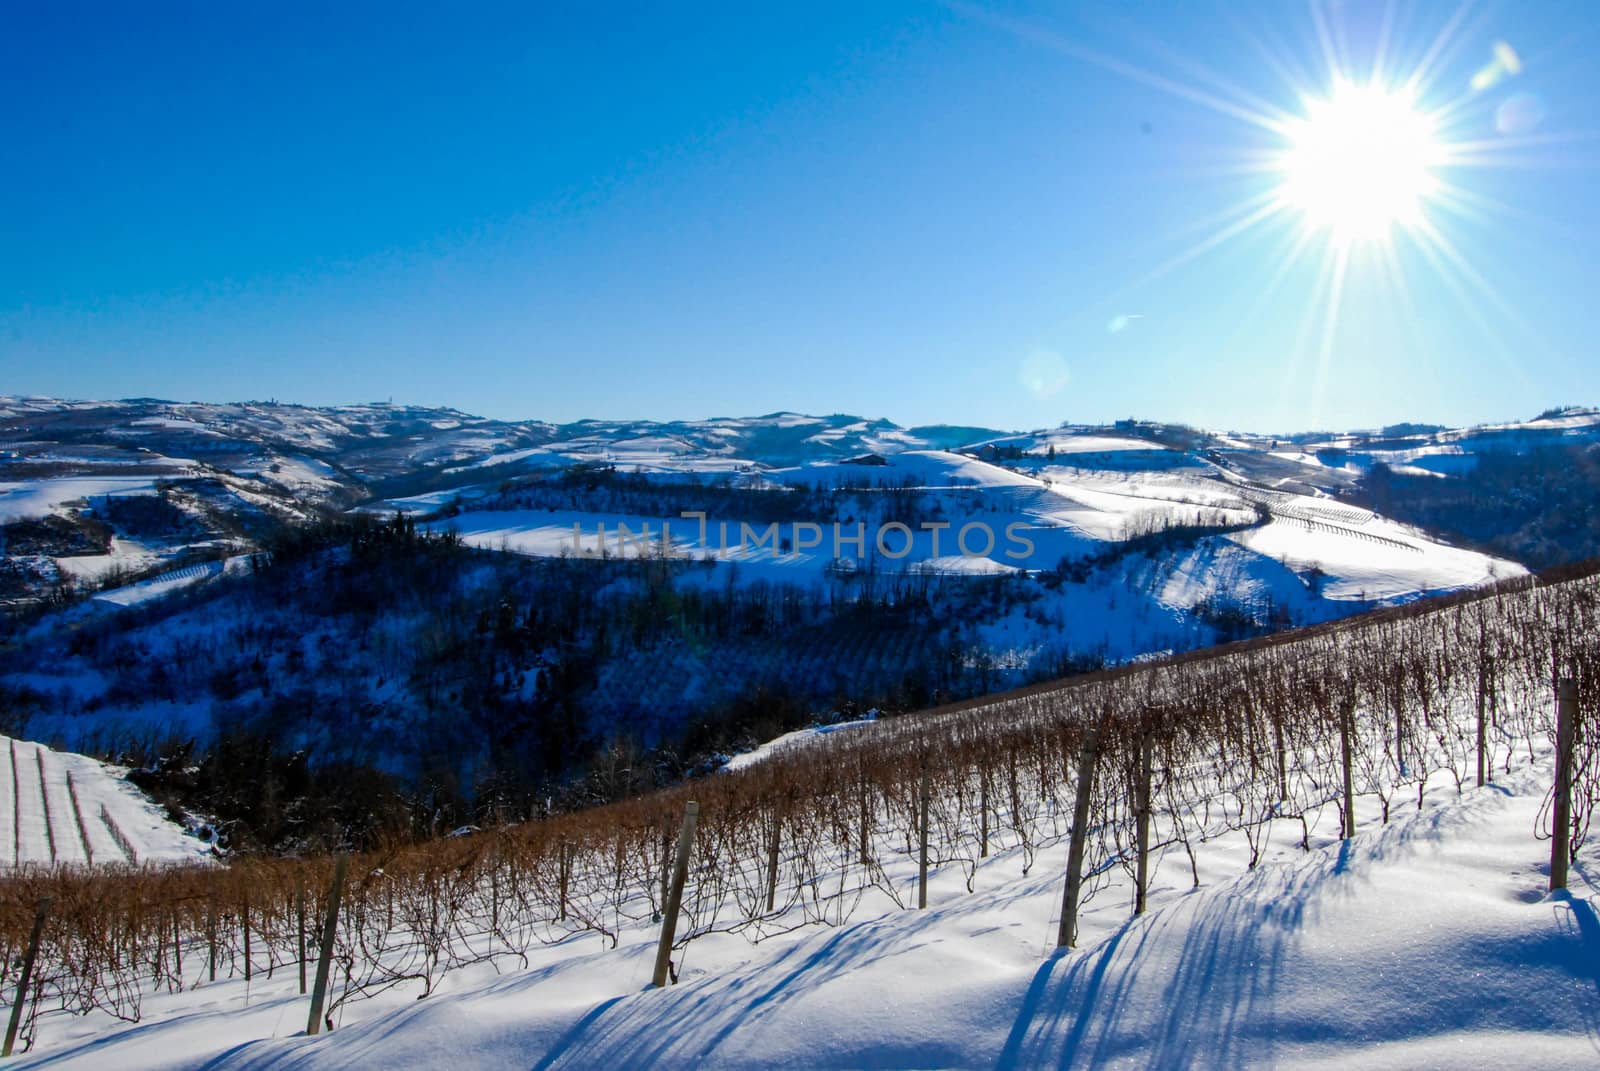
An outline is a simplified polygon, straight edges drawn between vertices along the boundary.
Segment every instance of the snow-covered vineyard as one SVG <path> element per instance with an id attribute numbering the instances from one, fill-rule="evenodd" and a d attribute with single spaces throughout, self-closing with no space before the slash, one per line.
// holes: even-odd
<path id="1" fill-rule="evenodd" d="M 26 938 L 38 895 L 55 897 L 26 1026 L 43 1066 L 107 1059 L 124 1066 L 435 1066 L 448 1052 L 480 1066 L 1030 1066 L 1088 1060 L 1144 1066 L 1430 1066 L 1470 1052 L 1474 1063 L 1537 1052 L 1550 1067 L 1594 1062 L 1597 925 L 1584 838 L 1600 786 L 1594 725 L 1600 667 L 1600 584 L 1592 577 L 1552 585 L 1511 581 L 1493 596 L 1424 612 L 1396 611 L 1293 638 L 861 727 L 678 790 L 594 811 L 352 860 L 338 911 L 328 1038 L 288 1038 L 306 1023 L 299 968 L 333 869 L 329 860 L 103 872 L 29 870 L 5 887 L 4 936 L 14 949 Z M 1555 675 L 1577 682 L 1572 893 L 1547 896 Z M 646 992 L 686 801 L 700 807 L 666 992 Z M 1080 852 L 1082 884 L 1063 923 L 1063 878 Z M 1143 856 L 1148 916 L 1132 918 Z M 904 1008 L 932 1008 L 936 1021 L 902 1021 Z M 764 1036 L 776 1016 L 788 1016 L 781 1040 Z M 14 996 L 15 968 L 7 957 L 5 1000 Z"/>
<path id="2" fill-rule="evenodd" d="M 0 867 L 78 867 L 196 860 L 204 846 L 167 820 L 154 805 L 102 763 L 80 755 L 57 752 L 37 744 L 0 736 Z"/>

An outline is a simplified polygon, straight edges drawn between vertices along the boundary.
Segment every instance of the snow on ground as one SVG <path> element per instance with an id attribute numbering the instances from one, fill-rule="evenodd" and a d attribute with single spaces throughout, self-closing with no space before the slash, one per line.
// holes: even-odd
<path id="1" fill-rule="evenodd" d="M 1504 432 L 1534 432 L 1555 430 L 1569 432 L 1600 426 L 1600 409 L 1581 407 L 1574 407 L 1528 421 L 1490 424 L 1460 429 L 1448 429 L 1439 433 L 1440 439 L 1467 438 L 1485 433 Z"/>
<path id="2" fill-rule="evenodd" d="M 81 584 L 94 585 L 119 570 L 138 570 L 148 567 L 160 559 L 158 553 L 134 540 L 111 536 L 109 553 L 102 555 L 90 555 L 54 558 L 55 563 L 60 571 Z"/>
<path id="3" fill-rule="evenodd" d="M 1318 608 L 1316 594 L 1311 592 L 1305 580 L 1291 566 L 1251 549 L 1235 540 L 1224 537 L 1205 541 L 1188 550 L 1173 552 L 1165 557 L 1158 568 L 1160 578 L 1154 589 L 1158 601 L 1167 607 L 1192 608 L 1206 599 L 1222 597 L 1238 604 L 1264 604 L 1268 599 L 1278 606 L 1305 614 L 1309 621 L 1336 612 L 1325 604 Z"/>
<path id="4" fill-rule="evenodd" d="M 1399 475 L 1429 477 L 1441 479 L 1446 479 L 1448 474 L 1412 465 L 1396 464 L 1388 466 L 1392 472 Z"/>
<path id="5" fill-rule="evenodd" d="M 155 494 L 156 476 L 128 477 L 74 477 L 50 478 L 17 482 L 0 482 L 0 523 L 43 517 L 67 503 L 103 495 Z"/>
<path id="6" fill-rule="evenodd" d="M 136 469 L 143 474 L 159 472 L 164 478 L 182 477 L 201 463 L 192 458 L 166 455 L 142 448 L 136 452 L 129 453 L 120 448 L 94 444 L 82 444 L 75 449 L 54 444 L 48 449 L 27 449 L 21 459 L 31 465 L 55 465 L 66 469 L 91 470 L 104 474 L 107 470 Z M 0 451 L 0 458 L 7 457 L 7 451 Z M 83 478 L 85 474 L 81 470 L 75 478 Z"/>
<path id="7" fill-rule="evenodd" d="M 96 593 L 90 601 L 94 604 L 122 608 L 137 605 L 166 595 L 178 590 L 211 580 L 223 575 L 236 574 L 248 567 L 248 556 L 240 555 L 221 561 L 204 562 L 178 569 L 125 586 Z"/>
<path id="8" fill-rule="evenodd" d="M 910 566 L 910 571 L 919 574 L 942 575 L 986 576 L 1000 575 L 1016 571 L 1019 566 L 1006 564 L 987 556 L 941 555 L 919 560 Z"/>
<path id="9" fill-rule="evenodd" d="M 1076 434 L 1049 434 L 1039 437 L 1036 443 L 1026 451 L 1031 454 L 1047 454 L 1053 447 L 1056 455 L 1087 453 L 1106 454 L 1163 450 L 1168 448 L 1150 441 L 1119 436 Z"/>
<path id="10" fill-rule="evenodd" d="M 812 726 L 786 733 L 750 751 L 732 757 L 722 768 L 726 771 L 736 771 L 766 760 L 779 752 L 795 747 L 806 746 L 834 733 L 847 732 L 875 724 L 877 711 L 871 711 L 865 718 L 823 725 Z"/>
<path id="11" fill-rule="evenodd" d="M 602 551 L 609 557 L 630 558 L 655 554 L 661 545 L 664 526 L 674 554 L 699 557 L 702 549 L 695 538 L 696 524 L 691 520 L 581 511 L 513 510 L 509 511 L 472 511 L 429 524 L 429 530 L 455 532 L 470 546 L 542 557 L 599 556 Z"/>
<path id="12" fill-rule="evenodd" d="M 742 422 L 754 426 L 767 425 L 780 428 L 791 428 L 807 426 L 824 423 L 822 418 L 807 415 L 788 412 L 779 412 L 764 418 L 754 418 Z"/>
<path id="13" fill-rule="evenodd" d="M 1195 525 L 1210 517 L 1233 524 L 1248 524 L 1255 516 L 1238 496 L 1229 496 L 1218 486 L 1208 494 L 1196 487 L 1194 495 L 1185 496 L 1170 484 L 1159 491 L 1135 483 L 1118 487 L 1100 479 L 1081 480 L 1052 478 L 1051 490 L 1060 500 L 1059 508 L 1049 512 L 1048 517 L 1055 522 L 1069 525 L 1097 540 L 1116 541 L 1138 534 L 1141 526 L 1160 522 L 1181 525 Z"/>
<path id="14" fill-rule="evenodd" d="M 1243 546 L 1301 571 L 1320 570 L 1325 577 L 1319 587 L 1323 597 L 1339 600 L 1391 600 L 1482 584 L 1526 573 L 1522 566 L 1475 552 L 1434 543 L 1404 527 L 1388 522 L 1376 522 L 1357 528 L 1277 517 L 1264 526 L 1233 534 L 1229 538 Z"/>
<path id="15" fill-rule="evenodd" d="M 683 455 L 664 452 L 639 451 L 626 453 L 612 451 L 603 455 L 601 459 L 616 466 L 620 471 L 651 476 L 679 476 L 697 475 L 712 477 L 756 470 L 756 466 L 747 460 L 728 456 Z"/>
<path id="16" fill-rule="evenodd" d="M 292 491 L 305 491 L 330 493 L 338 490 L 341 486 L 336 468 L 323 461 L 306 457 L 271 456 L 252 460 L 247 467 L 236 470 L 236 474 L 249 476 Z"/>
<path id="17" fill-rule="evenodd" d="M 721 455 L 707 456 L 693 445 L 678 437 L 656 436 L 617 441 L 592 438 L 526 448 L 497 454 L 445 471 L 453 473 L 490 468 L 526 461 L 539 461 L 551 466 L 565 466 L 573 463 L 601 461 L 613 465 L 626 472 L 641 471 L 647 473 L 696 473 L 715 474 L 753 467 L 750 461 Z"/>
<path id="18" fill-rule="evenodd" d="M 768 525 L 729 519 L 708 518 L 703 536 L 695 519 L 574 511 L 520 510 L 467 512 L 426 525 L 430 531 L 454 531 L 470 546 L 542 557 L 598 556 L 602 550 L 612 558 L 633 558 L 659 554 L 664 527 L 674 556 L 738 566 L 743 579 L 805 583 L 822 575 L 837 559 L 844 559 L 846 569 L 876 556 L 877 529 L 862 527 L 860 548 L 853 541 L 858 533 L 854 524 L 812 526 L 780 524 L 769 534 Z M 1068 528 L 1039 528 L 1024 514 L 983 513 L 974 519 L 985 527 L 961 535 L 961 524 L 942 530 L 912 530 L 908 544 L 906 533 L 892 529 L 884 533 L 884 544 L 895 557 L 876 561 L 880 568 L 977 575 L 1053 566 L 1064 556 L 1082 553 L 1082 539 Z M 960 554 L 963 538 L 972 556 Z M 1014 522 L 1023 526 L 1012 533 L 1006 529 Z M 777 541 L 791 540 L 788 551 Z"/>
<path id="19" fill-rule="evenodd" d="M 752 945 L 732 935 L 701 938 L 684 955 L 682 983 L 663 992 L 647 988 L 655 946 L 655 927 L 624 929 L 618 950 L 588 936 L 536 952 L 526 970 L 455 972 L 425 1001 L 405 986 L 349 1008 L 331 1035 L 302 1037 L 306 1008 L 292 970 L 144 1000 L 145 1023 L 53 1018 L 41 1025 L 40 1050 L 16 1060 L 18 1068 L 434 1069 L 679 1068 L 1029 1068 L 1033 1067 L 1406 1069 L 1496 1067 L 1593 1068 L 1600 1060 L 1600 892 L 1590 877 L 1600 853 L 1586 848 L 1566 894 L 1547 894 L 1548 844 L 1532 837 L 1551 774 L 1547 754 L 1497 783 L 1462 795 L 1437 782 L 1420 809 L 1406 806 L 1385 826 L 1372 800 L 1358 800 L 1359 836 L 1342 845 L 1331 809 L 1312 827 L 1310 852 L 1297 846 L 1299 828 L 1275 827 L 1261 865 L 1250 871 L 1242 835 L 1201 844 L 1197 888 L 1181 850 L 1162 857 L 1153 878 L 1150 914 L 1131 919 L 1125 879 L 1100 891 L 1087 905 L 1076 950 L 1052 949 L 1065 847 L 1043 852 L 1027 877 L 1015 851 L 999 853 L 980 866 L 970 893 L 957 866 L 933 873 L 928 910 L 868 910 L 843 927 L 807 929 Z M 891 873 L 909 891 L 915 874 L 902 863 Z"/>
<path id="20" fill-rule="evenodd" d="M 848 485 L 865 481 L 872 483 L 894 483 L 909 478 L 919 487 L 934 488 L 972 487 L 987 488 L 1014 486 L 1039 487 L 1039 480 L 996 465 L 957 453 L 933 450 L 908 450 L 887 457 L 883 465 L 870 466 L 829 461 L 770 471 L 767 475 L 780 482 L 802 482 L 827 486 Z"/>
<path id="21" fill-rule="evenodd" d="M 552 457 L 556 460 L 561 460 L 560 455 L 555 455 L 549 446 L 535 446 L 531 447 L 494 454 L 460 467 L 448 469 L 449 472 L 487 468 L 521 461 L 535 457 Z"/>
<path id="22" fill-rule="evenodd" d="M 862 437 L 862 445 L 871 451 L 883 454 L 891 454 L 929 445 L 926 440 L 906 430 L 888 430 L 873 434 L 867 434 Z"/>
<path id="23" fill-rule="evenodd" d="M 1374 516 L 1371 512 L 1324 498 L 1267 491 L 1243 483 L 1175 473 L 1107 473 L 1048 466 L 1038 477 L 945 451 L 906 451 L 888 458 L 885 465 L 815 464 L 767 473 L 776 482 L 898 486 L 905 480 L 941 500 L 950 527 L 940 532 L 916 529 L 908 545 L 898 530 L 883 533 L 891 558 L 874 552 L 878 529 L 869 525 L 862 549 L 850 542 L 855 525 L 841 525 L 837 547 L 832 525 L 821 526 L 818 545 L 802 546 L 793 524 L 779 525 L 779 538 L 791 540 L 790 548 L 754 542 L 767 527 L 755 524 L 741 547 L 741 518 L 710 518 L 703 534 L 695 520 L 565 510 L 471 511 L 430 525 L 435 530 L 455 531 L 472 547 L 550 557 L 598 552 L 602 542 L 610 556 L 631 557 L 658 552 L 664 522 L 675 554 L 740 566 L 745 579 L 804 581 L 840 558 L 859 560 L 877 556 L 882 568 L 972 574 L 1046 568 L 1164 525 L 1252 525 L 1259 506 L 1269 512 L 1268 522 L 1222 537 L 1252 553 L 1227 563 L 1235 574 L 1240 562 L 1261 562 L 1264 583 L 1278 586 L 1280 575 L 1317 577 L 1319 598 L 1365 601 L 1403 600 L 1522 574 L 1516 564 L 1437 543 L 1414 529 Z M 386 503 L 383 508 L 432 509 L 444 503 L 447 492 Z M 1173 606 L 1190 606 L 1208 593 L 1191 583 Z M 966 525 L 981 525 L 957 544 Z M 1208 557 L 1219 557 L 1218 549 L 1202 547 Z"/>
<path id="24" fill-rule="evenodd" d="M 220 436 L 220 433 L 196 421 L 188 419 L 167 417 L 147 417 L 129 422 L 129 426 L 136 428 L 146 428 L 151 427 L 169 430 L 178 430 L 193 431 L 206 436 Z"/>
<path id="25" fill-rule="evenodd" d="M 366 503 L 356 508 L 355 512 L 367 513 L 381 517 L 392 517 L 397 513 L 406 516 L 413 516 L 431 513 L 457 502 L 468 502 L 491 493 L 488 488 L 475 486 L 423 493 L 417 495 Z"/>
<path id="26" fill-rule="evenodd" d="M 1322 459 L 1311 453 L 1283 450 L 1268 451 L 1268 456 L 1312 467 L 1328 467 Z"/>
<path id="27" fill-rule="evenodd" d="M 849 424 L 831 428 L 807 437 L 804 442 L 831 445 L 847 435 L 865 433 L 868 429 L 868 424 L 865 420 Z"/>
<path id="28" fill-rule="evenodd" d="M 35 743 L 0 736 L 0 869 L 26 864 L 63 864 L 86 865 L 200 861 L 209 849 L 166 818 L 163 811 L 125 780 L 120 769 L 81 755 L 55 751 Z"/>
<path id="29" fill-rule="evenodd" d="M 1235 487 L 1223 481 L 1205 476 L 1170 472 L 1148 471 L 1134 473 L 1055 466 L 1046 466 L 1037 471 L 1046 483 L 1058 492 L 1073 495 L 1080 491 L 1092 491 L 1125 499 L 1148 500 L 1164 506 L 1186 505 L 1216 509 L 1249 510 L 1249 501 Z M 1149 506 L 1150 502 L 1119 506 L 1108 507 L 1117 512 Z"/>

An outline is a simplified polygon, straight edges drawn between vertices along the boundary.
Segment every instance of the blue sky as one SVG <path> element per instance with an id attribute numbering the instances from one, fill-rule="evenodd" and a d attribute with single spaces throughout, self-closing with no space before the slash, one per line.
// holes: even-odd
<path id="1" fill-rule="evenodd" d="M 926 4 L 385 6 L 41 5 L 11 8 L 1 43 L 0 392 L 332 403 L 386 399 L 452 406 L 497 418 L 696 417 L 788 409 L 1019 427 L 1141 416 L 1260 431 L 1367 426 L 1408 418 L 1457 423 L 1522 416 L 1559 403 L 1600 403 L 1600 330 L 1593 315 L 1600 227 L 1600 15 L 1588 4 L 1323 3 L 943 6 Z M 1414 70 L 1433 50 L 1422 107 L 1450 107 L 1450 137 L 1474 145 L 1474 163 L 1443 169 L 1468 200 L 1427 209 L 1451 253 L 1400 236 L 1388 271 L 1370 253 L 1354 252 L 1328 329 L 1326 253 L 1285 213 L 1210 246 L 1206 242 L 1276 181 L 1255 165 L 1283 139 L 1236 114 L 1264 107 L 1297 113 L 1300 95 L 1327 92 L 1330 62 L 1364 74 L 1382 42 L 1392 70 Z M 1519 71 L 1478 92 L 1468 87 L 1502 41 L 1515 48 Z M 1495 123 L 1510 100 L 1539 119 L 1508 136 Z"/>

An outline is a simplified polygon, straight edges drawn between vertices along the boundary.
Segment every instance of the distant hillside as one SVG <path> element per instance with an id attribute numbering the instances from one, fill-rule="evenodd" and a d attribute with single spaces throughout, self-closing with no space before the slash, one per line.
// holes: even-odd
<path id="1" fill-rule="evenodd" d="M 1108 427 L 1068 426 L 1019 434 L 972 426 L 903 427 L 885 419 L 776 413 L 755 417 L 666 422 L 585 420 L 570 424 L 487 420 L 445 408 L 384 404 L 316 408 L 271 402 L 212 404 L 140 399 L 98 403 L 0 396 L 0 606 L 66 601 L 88 592 L 254 551 L 272 532 L 356 507 L 421 513 L 491 499 L 507 489 L 582 465 L 666 480 L 698 479 L 740 486 L 805 486 L 843 478 L 827 467 L 856 461 L 851 478 L 903 452 L 953 450 L 1060 486 L 1073 480 L 1119 480 L 1158 475 L 1205 489 L 1225 485 L 1344 501 L 1523 563 L 1545 565 L 1589 556 L 1598 550 L 1594 521 L 1573 506 L 1585 497 L 1600 420 L 1594 409 L 1558 408 L 1527 422 L 1459 429 L 1407 422 L 1372 432 L 1275 437 L 1213 433 L 1188 427 L 1130 420 Z"/>

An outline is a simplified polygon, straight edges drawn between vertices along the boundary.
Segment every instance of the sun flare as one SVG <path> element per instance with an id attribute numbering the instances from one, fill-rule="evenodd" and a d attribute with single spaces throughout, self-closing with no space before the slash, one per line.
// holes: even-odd
<path id="1" fill-rule="evenodd" d="M 1282 181 L 1277 195 L 1284 206 L 1299 212 L 1308 228 L 1325 233 L 1338 244 L 1387 239 L 1395 226 L 1410 227 L 1422 222 L 1424 205 L 1440 188 L 1435 171 L 1445 160 L 1433 117 L 1417 108 L 1406 92 L 1340 82 L 1326 99 L 1306 101 L 1304 117 L 1285 122 L 1283 131 L 1289 144 L 1278 163 Z"/>
<path id="2" fill-rule="evenodd" d="M 1237 180 L 1211 211 L 1180 227 L 1169 252 L 1108 291 L 1098 304 L 1108 308 L 1145 302 L 1153 285 L 1231 247 L 1232 263 L 1256 272 L 1253 285 L 1240 286 L 1247 302 L 1224 351 L 1258 328 L 1294 332 L 1285 340 L 1284 390 L 1304 390 L 1313 426 L 1341 363 L 1380 335 L 1405 334 L 1393 344 L 1443 368 L 1431 325 L 1440 301 L 1452 303 L 1485 346 L 1514 370 L 1529 346 L 1552 353 L 1536 325 L 1508 295 L 1501 274 L 1510 262 L 1496 248 L 1513 222 L 1540 227 L 1544 220 L 1516 175 L 1562 164 L 1592 167 L 1593 131 L 1551 129 L 1533 64 L 1504 39 L 1473 57 L 1471 39 L 1484 28 L 1465 3 L 1439 21 L 1382 19 L 1370 36 L 1364 15 L 1347 25 L 1339 4 L 1311 3 L 1308 32 L 1279 39 L 1261 35 L 1242 18 L 1229 19 L 1270 78 L 1214 68 L 1187 48 L 1141 40 L 1139 50 L 1157 57 L 1153 62 L 1102 50 L 1046 28 L 975 10 L 973 15 L 1080 63 L 1089 64 L 1181 102 L 1239 126 L 1237 141 L 1219 133 L 1195 178 Z M 1353 324 L 1367 336 L 1358 343 L 1346 329 Z"/>

